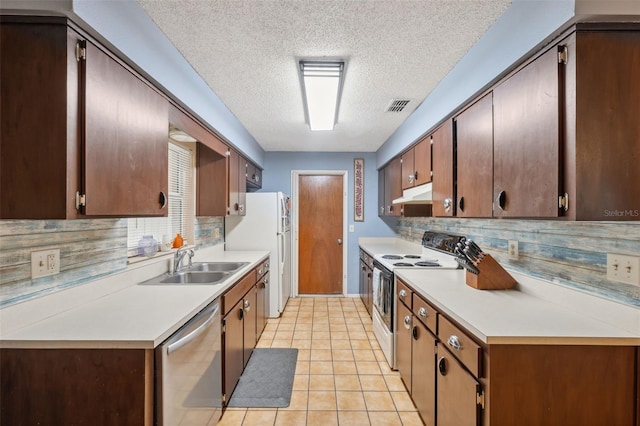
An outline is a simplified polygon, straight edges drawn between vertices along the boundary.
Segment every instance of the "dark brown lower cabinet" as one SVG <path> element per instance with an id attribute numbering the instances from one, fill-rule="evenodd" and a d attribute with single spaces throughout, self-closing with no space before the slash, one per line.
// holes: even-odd
<path id="1" fill-rule="evenodd" d="M 411 372 L 412 354 L 412 338 L 411 334 L 412 316 L 411 310 L 406 307 L 403 302 L 397 301 L 397 316 L 396 322 L 397 326 L 396 335 L 396 366 L 407 389 L 411 394 L 412 386 L 412 376 Z"/>
<path id="2" fill-rule="evenodd" d="M 249 292 L 244 296 L 243 305 L 243 335 L 244 349 L 243 353 L 244 367 L 248 362 L 256 343 L 257 337 L 256 323 L 257 319 L 257 289 L 254 285 Z"/>
<path id="3" fill-rule="evenodd" d="M 436 419 L 436 378 L 435 359 L 436 337 L 414 316 L 413 318 L 411 355 L 412 359 L 411 382 L 411 394 L 417 409 L 426 425 L 435 425 Z"/>
<path id="4" fill-rule="evenodd" d="M 267 313 L 266 315 L 267 308 L 266 304 L 267 300 L 269 278 L 269 274 L 267 273 L 259 279 L 256 285 L 257 289 L 256 317 L 256 344 L 265 327 L 267 322 Z"/>
<path id="5" fill-rule="evenodd" d="M 26 425 L 152 425 L 154 409 L 154 351 L 142 349 L 12 349 L 2 348 L 0 352 L 0 381 L 1 387 L 0 424 L 17 426 Z"/>
<path id="6" fill-rule="evenodd" d="M 234 389 L 244 368 L 244 340 L 243 333 L 244 299 L 241 299 L 233 306 L 229 312 L 223 319 L 223 352 L 224 356 L 223 373 L 223 380 L 224 386 L 223 393 L 226 397 L 227 402 Z"/>
<path id="7" fill-rule="evenodd" d="M 437 411 L 438 425 L 474 426 L 479 424 L 481 406 L 477 403 L 480 392 L 480 384 L 456 359 L 445 347 L 442 343 L 438 343 L 437 366 L 438 371 L 437 382 Z"/>

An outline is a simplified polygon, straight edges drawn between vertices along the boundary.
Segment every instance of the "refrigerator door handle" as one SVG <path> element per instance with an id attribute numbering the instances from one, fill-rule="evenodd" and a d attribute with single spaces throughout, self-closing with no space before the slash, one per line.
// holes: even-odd
<path id="1" fill-rule="evenodd" d="M 279 233 L 279 238 L 280 240 L 278 245 L 279 251 L 279 276 L 282 277 L 283 272 L 284 268 L 286 252 L 285 254 L 285 234 L 283 233 Z"/>

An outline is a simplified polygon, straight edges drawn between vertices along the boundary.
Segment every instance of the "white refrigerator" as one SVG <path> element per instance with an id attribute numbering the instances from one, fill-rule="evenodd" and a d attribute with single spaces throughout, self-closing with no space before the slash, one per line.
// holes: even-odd
<path id="1" fill-rule="evenodd" d="M 291 264 L 290 197 L 280 192 L 274 193 L 258 192 L 246 194 L 246 216 L 229 216 L 225 218 L 225 245 L 227 250 L 270 250 L 270 269 L 268 299 L 266 309 L 269 317 L 276 318 L 280 316 L 291 293 Z"/>

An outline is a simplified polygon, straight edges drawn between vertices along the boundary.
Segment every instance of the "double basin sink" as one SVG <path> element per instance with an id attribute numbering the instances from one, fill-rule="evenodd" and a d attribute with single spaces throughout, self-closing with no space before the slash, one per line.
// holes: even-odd
<path id="1" fill-rule="evenodd" d="M 141 284 L 148 285 L 173 284 L 206 284 L 210 285 L 219 283 L 223 281 L 230 275 L 248 264 L 248 262 L 194 262 L 192 266 L 183 268 L 177 272 L 170 274 L 164 274 L 146 281 Z"/>

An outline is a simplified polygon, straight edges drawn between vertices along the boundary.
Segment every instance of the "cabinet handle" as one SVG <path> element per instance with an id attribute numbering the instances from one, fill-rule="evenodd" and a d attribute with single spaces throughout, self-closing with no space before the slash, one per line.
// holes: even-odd
<path id="1" fill-rule="evenodd" d="M 428 313 L 425 307 L 420 307 L 418 313 L 420 316 L 426 318 L 428 315 Z"/>
<path id="2" fill-rule="evenodd" d="M 506 200 L 506 193 L 503 189 L 503 191 L 500 191 L 496 199 L 498 205 L 501 210 L 503 211 L 505 210 Z"/>
<path id="3" fill-rule="evenodd" d="M 463 346 L 462 343 L 457 335 L 450 335 L 447 342 L 450 347 L 455 350 L 458 351 L 462 350 Z"/>
<path id="4" fill-rule="evenodd" d="M 443 376 L 445 376 L 447 373 L 447 362 L 445 358 L 446 357 L 441 357 L 438 362 L 438 367 L 439 373 Z"/>
<path id="5" fill-rule="evenodd" d="M 266 276 L 264 279 L 265 286 L 269 284 L 270 281 L 269 276 Z"/>
<path id="6" fill-rule="evenodd" d="M 413 174 L 409 174 L 408 177 L 408 181 L 409 183 L 413 183 L 415 179 L 415 175 Z"/>
<path id="7" fill-rule="evenodd" d="M 412 336 L 414 340 L 418 340 L 419 339 L 418 332 L 418 327 L 416 326 L 415 325 L 412 329 Z"/>
<path id="8" fill-rule="evenodd" d="M 451 198 L 446 198 L 445 200 L 444 198 L 443 204 L 445 212 L 450 212 L 452 207 L 453 202 Z"/>
<path id="9" fill-rule="evenodd" d="M 161 206 L 160 208 L 162 209 L 166 207 L 167 203 L 167 198 L 164 192 L 161 191 L 159 195 L 159 203 Z"/>
<path id="10" fill-rule="evenodd" d="M 381 206 L 380 209 L 380 214 L 383 215 L 384 213 L 384 206 Z"/>
<path id="11" fill-rule="evenodd" d="M 415 171 L 413 177 L 414 175 L 414 180 L 417 181 L 418 179 L 418 171 Z"/>
<path id="12" fill-rule="evenodd" d="M 403 301 L 406 297 L 406 291 L 403 289 L 401 289 L 399 293 L 399 297 L 403 299 Z"/>
<path id="13" fill-rule="evenodd" d="M 250 310 L 251 305 L 249 300 L 245 300 L 244 303 L 244 310 L 245 312 L 249 312 Z"/>
<path id="14" fill-rule="evenodd" d="M 240 213 L 243 213 L 245 208 L 243 204 L 239 204 L 238 209 Z"/>
<path id="15" fill-rule="evenodd" d="M 410 328 L 411 320 L 410 316 L 405 316 L 404 319 L 404 325 L 407 330 L 411 329 Z"/>
<path id="16" fill-rule="evenodd" d="M 239 310 L 239 318 L 241 321 L 244 317 L 244 310 L 245 309 L 241 308 Z"/>
<path id="17" fill-rule="evenodd" d="M 464 197 L 460 197 L 458 204 L 458 206 L 460 210 L 460 211 L 464 211 Z"/>

